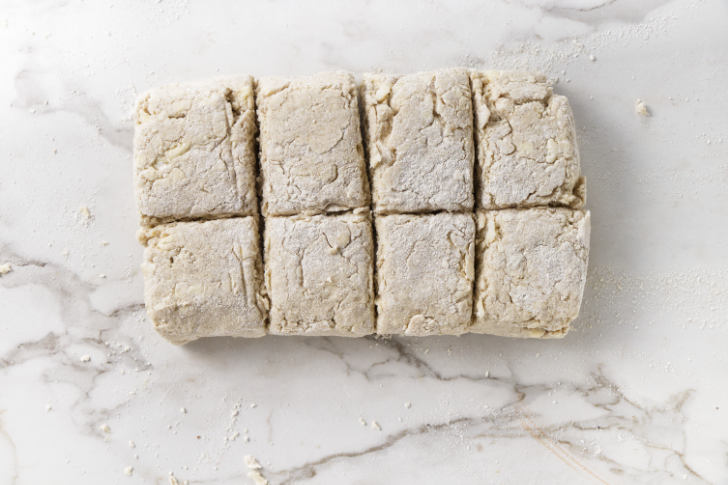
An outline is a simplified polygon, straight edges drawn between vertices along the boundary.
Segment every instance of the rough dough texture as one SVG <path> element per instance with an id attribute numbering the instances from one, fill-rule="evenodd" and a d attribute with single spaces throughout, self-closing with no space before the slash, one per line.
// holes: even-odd
<path id="1" fill-rule="evenodd" d="M 339 336 L 360 336 L 373 333 L 375 323 L 373 285 L 373 244 L 371 223 L 367 213 L 354 214 L 280 217 L 271 217 L 266 220 L 265 237 L 265 280 L 271 300 L 269 333 L 276 334 L 330 335 Z"/>
<path id="2" fill-rule="evenodd" d="M 265 215 L 286 215 L 337 212 L 367 206 L 369 202 L 369 191 L 360 128 L 356 85 L 352 76 L 345 73 L 325 73 L 292 79 L 270 77 L 259 79 L 257 89 L 258 116 L 260 125 L 260 153 L 262 177 L 262 210 Z"/>
<path id="3" fill-rule="evenodd" d="M 396 215 L 380 216 L 375 219 L 378 244 L 377 257 L 377 307 L 378 311 L 377 334 L 401 334 L 418 336 L 465 333 L 471 323 L 474 270 L 475 225 L 472 214 L 453 214 L 442 213 L 431 215 Z"/>
<path id="4" fill-rule="evenodd" d="M 141 96 L 137 103 L 134 145 L 135 178 L 137 201 L 143 224 L 147 225 L 174 220 L 198 218 L 212 218 L 229 215 L 254 215 L 257 210 L 255 183 L 256 173 L 256 156 L 254 147 L 256 132 L 253 84 L 251 76 L 195 84 L 173 84 L 152 90 Z"/>
<path id="5" fill-rule="evenodd" d="M 364 96 L 369 160 L 374 208 L 377 213 L 406 213 L 439 211 L 471 211 L 473 207 L 473 165 L 474 161 L 472 100 L 467 70 L 449 69 L 443 71 L 420 73 L 399 77 L 382 74 L 369 74 L 364 77 Z"/>
<path id="6" fill-rule="evenodd" d="M 542 205 L 583 207 L 585 196 L 585 181 L 580 175 L 580 164 L 575 138 L 575 130 L 572 112 L 566 97 L 552 94 L 552 88 L 542 75 L 504 71 L 472 72 L 473 108 L 475 112 L 477 203 L 479 208 L 529 207 Z"/>
<path id="7" fill-rule="evenodd" d="M 142 268 L 145 280 L 145 300 L 147 311 L 157 331 L 171 342 L 182 344 L 202 337 L 221 336 L 259 337 L 264 335 L 267 301 L 262 290 L 262 270 L 257 223 L 254 217 L 244 217 L 197 222 L 183 222 L 160 225 L 140 231 L 140 239 L 146 246 Z"/>
<path id="8" fill-rule="evenodd" d="M 476 218 L 477 226 L 475 316 L 471 332 L 517 337 L 562 337 L 567 333 L 570 322 L 578 316 L 587 270 L 591 213 L 563 208 L 534 208 L 522 210 L 478 211 Z"/>

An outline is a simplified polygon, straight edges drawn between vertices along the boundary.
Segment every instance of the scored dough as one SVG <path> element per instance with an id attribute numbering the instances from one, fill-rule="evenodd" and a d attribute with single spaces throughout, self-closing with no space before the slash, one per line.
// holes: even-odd
<path id="1" fill-rule="evenodd" d="M 429 335 L 458 334 L 466 332 L 471 322 L 474 270 L 475 225 L 472 214 L 455 214 L 442 213 L 431 215 L 392 215 L 376 217 L 375 222 L 378 242 L 377 261 L 377 334 L 399 334 L 419 336 Z"/>
<path id="2" fill-rule="evenodd" d="M 573 118 L 567 97 L 552 94 L 552 88 L 543 75 L 505 71 L 471 72 L 477 157 L 476 176 L 478 183 L 477 206 L 484 209 L 554 205 L 578 208 L 583 205 L 585 197 L 585 181 L 580 175 L 580 166 Z"/>
<path id="3" fill-rule="evenodd" d="M 265 320 L 268 303 L 262 289 L 262 271 L 257 224 L 253 216 L 200 222 L 184 222 L 165 224 L 141 230 L 140 239 L 146 246 L 142 268 L 145 281 L 145 299 L 147 311 L 157 331 L 170 341 L 180 344 L 202 337 L 219 336 L 257 337 L 265 335 Z"/>
<path id="4" fill-rule="evenodd" d="M 468 73 L 462 69 L 450 69 L 439 71 L 413 74 L 399 77 L 383 74 L 365 74 L 363 87 L 372 193 L 375 211 L 379 213 L 406 213 L 439 211 L 470 211 L 473 207 L 473 115 Z"/>
<path id="5" fill-rule="evenodd" d="M 353 214 L 279 217 L 267 218 L 265 230 L 265 278 L 271 301 L 269 333 L 276 334 L 330 335 L 339 336 L 360 336 L 374 333 L 373 260 L 373 244 L 371 222 L 366 212 Z"/>
<path id="6" fill-rule="evenodd" d="M 471 332 L 517 337 L 562 337 L 568 332 L 570 322 L 578 316 L 587 270 L 591 213 L 563 208 L 534 208 L 522 210 L 479 211 L 476 218 L 477 228 L 475 306 L 475 317 Z"/>
<path id="7" fill-rule="evenodd" d="M 257 210 L 255 185 L 256 159 L 254 147 L 256 132 L 254 98 L 252 77 L 222 79 L 203 83 L 173 84 L 150 90 L 139 98 L 136 111 L 136 127 L 134 141 L 134 159 L 137 202 L 143 223 L 147 225 L 175 220 L 197 218 L 212 218 L 229 215 L 254 215 Z"/>
<path id="8" fill-rule="evenodd" d="M 588 262 L 590 213 L 580 210 L 586 200 L 572 113 L 566 97 L 555 95 L 546 77 L 527 73 L 448 69 L 400 76 L 367 74 L 359 88 L 351 74 L 338 72 L 291 78 L 267 77 L 256 82 L 248 76 L 165 86 L 144 93 L 137 102 L 134 148 L 135 185 L 142 226 L 139 238 L 145 246 L 143 267 L 146 309 L 157 331 L 172 342 L 182 344 L 206 336 L 319 335 L 356 337 L 375 333 L 385 335 L 458 335 L 469 332 L 518 337 L 563 337 L 580 309 Z M 260 194 L 256 193 L 256 120 L 260 125 Z M 360 129 L 359 94 L 368 148 L 367 161 Z M 263 216 L 264 234 L 259 233 L 258 194 Z M 376 216 L 373 228 L 369 203 Z"/>
<path id="9" fill-rule="evenodd" d="M 353 77 L 348 73 L 335 72 L 296 78 L 265 77 L 259 80 L 257 88 L 258 116 L 260 127 L 260 151 L 262 178 L 262 211 L 267 216 L 338 212 L 367 206 L 370 200 L 362 140 L 360 130 L 357 91 Z"/>

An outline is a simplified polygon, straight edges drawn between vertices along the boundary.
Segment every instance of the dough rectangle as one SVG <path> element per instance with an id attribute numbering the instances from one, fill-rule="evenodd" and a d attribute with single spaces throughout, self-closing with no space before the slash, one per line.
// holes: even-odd
<path id="1" fill-rule="evenodd" d="M 586 200 L 572 113 L 566 98 L 555 94 L 544 75 L 506 71 L 471 71 L 456 68 L 402 75 L 366 74 L 360 86 L 349 73 L 331 72 L 291 78 L 238 76 L 198 83 L 172 84 L 148 91 L 138 99 L 134 143 L 135 188 L 141 219 L 140 239 L 145 247 L 143 269 L 147 311 L 157 331 L 173 343 L 184 343 L 206 336 L 316 335 L 358 337 L 370 334 L 419 336 L 482 333 L 505 336 L 547 338 L 564 336 L 579 312 L 588 263 L 590 214 L 580 209 Z M 256 193 L 258 156 L 260 160 L 260 194 Z M 369 148 L 365 154 L 360 122 Z M 258 219 L 258 195 L 264 220 Z"/>
<path id="2" fill-rule="evenodd" d="M 324 215 L 280 217 L 267 217 L 265 231 L 265 279 L 271 302 L 269 332 L 275 334 L 361 336 L 373 333 L 375 325 L 373 283 L 373 244 L 371 223 L 368 213 L 349 213 L 338 215 Z"/>
<path id="3" fill-rule="evenodd" d="M 476 216 L 477 230 L 475 302 L 473 332 L 515 337 L 563 337 L 568 331 L 569 325 L 578 315 L 587 272 L 590 226 L 590 212 L 564 208 L 533 208 L 522 210 L 479 211 Z"/>
<path id="4" fill-rule="evenodd" d="M 250 76 L 198 83 L 174 84 L 150 90 L 140 97 L 137 104 L 134 149 L 135 180 L 137 201 L 143 223 L 148 225 L 176 220 L 255 214 L 257 210 L 255 137 L 257 131 L 255 117 L 253 82 Z"/>
<path id="5" fill-rule="evenodd" d="M 543 75 L 505 71 L 471 72 L 476 145 L 476 206 L 484 209 L 544 206 L 565 206 L 576 208 L 583 206 L 585 195 L 585 181 L 580 175 L 580 165 L 572 112 L 566 97 L 553 94 L 552 87 Z"/>
<path id="6" fill-rule="evenodd" d="M 471 323 L 474 271 L 475 225 L 472 214 L 458 214 L 441 213 L 430 215 L 390 215 L 377 217 L 375 221 L 378 244 L 377 257 L 377 334 L 400 334 L 418 336 L 432 335 L 459 334 L 466 332 Z"/>
<path id="7" fill-rule="evenodd" d="M 363 90 L 365 121 L 374 208 L 377 213 L 415 213 L 441 211 L 471 211 L 473 207 L 473 166 L 474 162 L 472 98 L 467 71 L 462 69 L 448 69 L 440 71 L 417 73 L 399 77 L 385 74 L 368 74 L 364 76 Z"/>
<path id="8" fill-rule="evenodd" d="M 359 120 L 359 112 L 356 85 L 352 76 L 346 73 L 336 72 L 294 78 L 264 77 L 259 80 L 257 86 L 258 117 L 260 126 L 260 150 L 262 181 L 262 211 L 267 216 L 332 213 L 368 206 L 370 198 Z"/>
<path id="9" fill-rule="evenodd" d="M 242 217 L 196 222 L 180 222 L 160 225 L 142 230 L 141 238 L 146 247 L 142 267 L 145 283 L 145 300 L 147 311 L 157 331 L 171 342 L 182 344 L 202 337 L 221 336 L 258 337 L 264 335 L 268 303 L 263 291 L 258 226 L 254 217 Z"/>

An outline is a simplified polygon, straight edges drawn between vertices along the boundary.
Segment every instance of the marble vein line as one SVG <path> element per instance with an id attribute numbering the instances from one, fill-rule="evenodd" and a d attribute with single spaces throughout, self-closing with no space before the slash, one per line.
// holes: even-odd
<path id="1" fill-rule="evenodd" d="M 631 436 L 642 444 L 645 450 L 663 451 L 678 459 L 685 474 L 702 483 L 711 483 L 690 467 L 685 458 L 685 431 L 681 428 L 682 446 L 676 447 L 667 442 L 657 443 L 649 439 L 649 425 L 666 415 L 685 422 L 683 407 L 694 391 L 688 389 L 671 396 L 663 405 L 647 407 L 626 396 L 614 382 L 606 377 L 601 363 L 589 375 L 591 383 L 566 383 L 560 386 L 547 383 L 526 385 L 519 382 L 511 367 L 511 377 L 482 376 L 467 374 L 444 375 L 432 367 L 427 361 L 408 350 L 406 345 L 396 338 L 386 339 L 366 337 L 393 350 L 395 356 L 374 363 L 363 369 L 355 367 L 347 361 L 345 353 L 338 350 L 331 339 L 322 339 L 323 345 L 311 345 L 342 360 L 346 367 L 347 376 L 355 372 L 369 381 L 398 378 L 397 374 L 376 374 L 373 369 L 395 362 L 404 364 L 419 371 L 421 376 L 442 382 L 461 380 L 494 384 L 509 388 L 514 392 L 515 398 L 492 412 L 501 417 L 499 428 L 494 432 L 473 435 L 477 437 L 521 438 L 530 436 L 542 445 L 560 450 L 562 462 L 565 455 L 572 466 L 596 480 L 605 480 L 574 456 L 579 456 L 604 462 L 613 470 L 618 470 L 623 474 L 639 477 L 644 471 L 624 464 L 601 453 L 594 456 L 585 456 L 584 449 L 576 441 L 559 437 L 567 433 L 601 432 L 613 429 Z M 558 387 L 576 395 L 604 413 L 603 417 L 571 421 L 561 424 L 537 427 L 533 422 L 540 414 L 528 408 L 528 402 L 538 395 L 552 391 Z M 399 432 L 387 438 L 386 442 L 363 451 L 332 454 L 291 469 L 275 472 L 280 476 L 290 473 L 297 477 L 337 460 L 352 459 L 382 450 L 407 437 L 407 433 Z M 483 422 L 490 422 L 485 416 L 467 421 L 457 421 L 471 425 Z M 443 430 L 447 428 L 446 423 L 436 423 L 434 429 Z M 660 470 L 672 478 L 677 478 L 670 471 Z M 525 416 L 529 416 L 527 426 L 523 425 Z M 645 429 L 634 425 L 640 422 Z M 388 442 L 394 436 L 394 442 Z"/>

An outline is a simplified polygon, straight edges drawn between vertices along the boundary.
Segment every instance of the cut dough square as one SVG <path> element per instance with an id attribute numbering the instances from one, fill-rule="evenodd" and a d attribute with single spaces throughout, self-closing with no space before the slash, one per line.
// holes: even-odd
<path id="1" fill-rule="evenodd" d="M 142 266 L 145 282 L 145 299 L 147 311 L 157 331 L 171 342 L 182 344 L 202 337 L 221 336 L 258 337 L 264 335 L 267 301 L 262 290 L 262 270 L 257 223 L 254 217 L 245 217 L 196 222 L 182 222 L 160 225 L 142 230 L 140 236 L 146 247 Z"/>
<path id="2" fill-rule="evenodd" d="M 324 73 L 305 77 L 293 78 L 266 77 L 259 80 L 257 88 L 258 115 L 260 127 L 260 148 L 262 179 L 262 210 L 266 216 L 339 212 L 369 205 L 369 191 L 360 128 L 356 85 L 352 76 L 346 73 Z"/>
<path id="3" fill-rule="evenodd" d="M 467 71 L 458 68 L 440 71 L 413 74 L 400 77 L 383 74 L 369 74 L 364 77 L 364 98 L 372 193 L 375 211 L 379 214 L 429 212 L 441 210 L 454 211 L 471 211 L 473 207 L 473 168 L 474 160 L 472 99 Z"/>
<path id="4" fill-rule="evenodd" d="M 478 211 L 477 218 L 476 276 L 474 322 L 470 331 L 504 336 L 545 338 L 552 337 L 563 337 L 569 329 L 569 323 L 578 316 L 587 271 L 590 225 L 590 212 L 560 208 L 534 208 L 523 210 Z"/>
<path id="5" fill-rule="evenodd" d="M 375 325 L 373 295 L 373 244 L 371 223 L 367 213 L 352 214 L 274 217 L 266 219 L 265 238 L 265 277 L 271 303 L 269 332 L 273 334 L 360 336 L 373 333 Z"/>
<path id="6" fill-rule="evenodd" d="M 572 112 L 566 97 L 553 94 L 551 86 L 543 76 L 528 73 L 490 71 L 471 73 L 475 118 L 477 207 L 487 209 L 541 206 L 546 205 L 578 208 L 583 205 L 585 196 L 585 181 L 580 175 L 580 164 L 575 138 L 575 130 Z"/>
<path id="7" fill-rule="evenodd" d="M 400 334 L 417 336 L 465 333 L 471 323 L 474 270 L 475 225 L 472 214 L 456 214 L 441 213 L 430 215 L 392 215 L 376 217 L 375 221 L 378 244 L 377 257 L 377 334 Z"/>
<path id="8" fill-rule="evenodd" d="M 258 209 L 255 185 L 256 171 L 255 137 L 256 131 L 253 83 L 249 76 L 231 79 L 223 79 L 205 83 L 175 84 L 154 89 L 141 96 L 137 104 L 134 146 L 135 179 L 138 208 L 145 224 L 197 218 L 212 218 L 231 215 L 254 215 Z"/>

